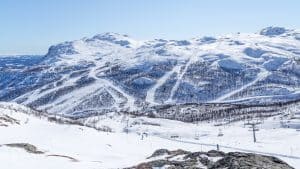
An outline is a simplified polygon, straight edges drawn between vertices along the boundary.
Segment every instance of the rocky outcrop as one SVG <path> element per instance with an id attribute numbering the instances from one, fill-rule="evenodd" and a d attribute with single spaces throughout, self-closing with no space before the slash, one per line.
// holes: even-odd
<path id="1" fill-rule="evenodd" d="M 236 152 L 226 154 L 223 159 L 218 160 L 212 167 L 209 168 L 214 169 L 226 168 L 235 169 L 255 169 L 271 169 L 269 168 L 276 169 L 289 169 L 293 168 L 287 165 L 289 164 L 287 164 L 281 160 L 275 157 L 260 155 L 256 154 L 252 154 Z"/>
<path id="2" fill-rule="evenodd" d="M 44 152 L 43 151 L 39 151 L 36 146 L 33 145 L 28 143 L 13 143 L 9 144 L 5 144 L 6 146 L 11 147 L 24 149 L 26 152 L 36 154 L 44 154 Z"/>
<path id="3" fill-rule="evenodd" d="M 9 116 L 4 114 L 0 114 L 0 126 L 2 126 L 6 127 L 10 125 L 19 124 L 21 123 L 17 120 Z"/>
<path id="4" fill-rule="evenodd" d="M 190 152 L 182 150 L 170 151 L 165 149 L 161 149 L 156 151 L 148 158 L 148 162 L 144 162 L 133 167 L 126 168 L 129 169 L 151 169 L 155 168 L 172 169 L 294 169 L 283 161 L 275 157 L 249 153 L 235 152 L 226 153 L 219 151 L 214 150 L 206 152 Z"/>

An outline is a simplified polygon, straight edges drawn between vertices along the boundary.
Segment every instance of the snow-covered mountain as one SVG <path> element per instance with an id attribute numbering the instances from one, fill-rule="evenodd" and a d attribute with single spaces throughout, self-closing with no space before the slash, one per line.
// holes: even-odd
<path id="1" fill-rule="evenodd" d="M 135 40 L 126 35 L 111 33 L 106 33 L 74 41 L 61 43 L 50 47 L 48 53 L 44 56 L 8 57 L 0 57 L 0 101 L 13 101 L 52 113 L 66 114 L 75 116 L 83 114 L 92 114 L 97 112 L 138 110 L 149 106 L 184 103 L 217 103 L 224 102 L 248 104 L 259 104 L 279 102 L 300 99 L 300 31 L 276 27 L 268 27 L 257 33 L 246 34 L 240 33 L 216 37 L 204 37 L 187 40 L 170 40 L 158 39 L 146 41 Z"/>

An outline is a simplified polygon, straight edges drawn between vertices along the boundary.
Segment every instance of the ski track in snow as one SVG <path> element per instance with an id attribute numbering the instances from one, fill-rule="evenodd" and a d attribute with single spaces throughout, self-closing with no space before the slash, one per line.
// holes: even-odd
<path id="1" fill-rule="evenodd" d="M 182 71 L 177 79 L 177 80 L 171 91 L 171 93 L 169 99 L 168 98 L 167 103 L 169 103 L 173 102 L 173 97 L 179 86 L 183 79 L 183 77 L 191 63 L 195 61 L 195 60 L 191 58 L 194 56 L 191 56 L 191 57 L 186 64 L 183 71 Z"/>
<path id="2" fill-rule="evenodd" d="M 133 97 L 129 95 L 119 88 L 118 89 L 117 85 L 114 85 L 109 81 L 105 79 L 99 79 L 102 81 L 100 82 L 106 85 L 104 86 L 110 87 L 119 92 L 125 97 L 127 98 L 127 104 L 126 102 L 127 107 L 131 109 L 135 109 L 136 107 L 134 103 L 135 101 L 134 97 Z M 111 95 L 113 96 L 115 100 L 119 100 L 119 98 L 115 95 Z"/>
<path id="3" fill-rule="evenodd" d="M 173 73 L 177 73 L 177 80 L 170 93 L 170 95 L 166 103 L 170 103 L 173 102 L 173 99 L 172 99 L 180 84 L 184 75 L 187 71 L 189 66 L 193 63 L 199 60 L 198 55 L 199 52 L 201 52 L 196 50 L 198 49 L 189 49 L 193 51 L 192 53 L 189 52 L 185 54 L 183 54 L 186 58 L 187 56 L 187 60 L 186 64 L 183 65 L 178 63 L 171 71 L 167 72 L 164 76 L 160 78 L 157 82 L 152 88 L 148 90 L 147 95 L 145 100 L 150 103 L 154 104 L 158 104 L 155 101 L 155 92 L 158 88 L 164 84 Z M 184 69 L 180 73 L 182 67 L 184 67 Z"/>
<path id="4" fill-rule="evenodd" d="M 153 104 L 158 104 L 155 101 L 155 91 L 166 82 L 166 81 L 173 73 L 178 72 L 180 71 L 181 65 L 176 65 L 172 70 L 164 74 L 161 78 L 157 80 L 156 84 L 151 88 L 148 90 L 147 95 L 145 101 L 150 103 Z"/>
<path id="5" fill-rule="evenodd" d="M 211 103 L 220 102 L 221 102 L 230 97 L 238 93 L 255 84 L 259 81 L 263 80 L 264 79 L 269 75 L 271 75 L 269 74 L 271 73 L 266 70 L 261 68 L 261 70 L 257 75 L 256 79 L 249 83 L 245 85 L 244 85 L 238 89 L 236 90 L 234 90 L 212 101 L 211 102 Z"/>
<path id="6" fill-rule="evenodd" d="M 99 85 L 99 82 L 98 84 L 97 81 L 92 84 L 78 89 L 68 94 L 64 95 L 60 97 L 50 104 L 47 104 L 43 106 L 40 106 L 39 109 L 45 109 L 49 108 L 52 110 L 49 112 L 59 112 L 64 111 L 66 112 L 76 106 L 82 101 L 82 99 L 98 90 L 102 88 L 104 86 Z M 58 104 L 63 101 L 64 101 L 67 100 L 67 103 L 65 104 Z"/>
<path id="7" fill-rule="evenodd" d="M 102 79 L 97 77 L 97 69 L 102 66 L 104 66 L 105 65 L 101 62 L 97 62 L 95 59 L 94 64 L 95 62 L 96 66 L 92 68 L 89 74 L 89 76 L 90 76 L 98 80 L 97 84 L 102 84 L 111 95 L 117 103 L 122 103 L 121 99 L 115 94 L 111 91 L 109 90 L 109 86 L 110 87 L 115 90 L 122 94 L 127 100 L 126 105 L 127 107 L 131 109 L 135 109 L 136 107 L 134 103 L 135 101 L 134 97 L 133 97 L 126 93 L 121 89 L 117 87 L 118 86 L 113 84 L 113 83 L 106 79 Z"/>

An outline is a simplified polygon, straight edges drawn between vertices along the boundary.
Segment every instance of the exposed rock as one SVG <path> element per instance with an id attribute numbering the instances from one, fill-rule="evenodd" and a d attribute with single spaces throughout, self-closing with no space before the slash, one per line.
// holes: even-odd
<path id="1" fill-rule="evenodd" d="M 10 125 L 16 124 L 20 124 L 21 123 L 17 120 L 7 115 L 4 115 L 0 114 L 0 126 L 2 126 L 6 127 Z"/>
<path id="2" fill-rule="evenodd" d="M 148 159 L 153 159 L 153 161 L 142 163 L 136 166 L 128 168 L 126 169 L 151 169 L 155 168 L 174 169 L 294 169 L 283 161 L 275 157 L 261 155 L 257 154 L 237 152 L 223 153 L 225 152 L 217 151 L 213 150 L 208 152 L 190 152 L 182 150 L 170 151 L 166 149 L 159 149 L 152 154 Z"/>
<path id="3" fill-rule="evenodd" d="M 225 156 L 225 153 L 221 151 L 211 150 L 207 152 L 208 156 L 211 157 L 216 157 Z"/>
<path id="4" fill-rule="evenodd" d="M 156 150 L 150 157 L 147 158 L 151 158 L 164 155 L 169 155 L 170 153 L 170 151 L 166 149 L 160 149 Z"/>
<path id="5" fill-rule="evenodd" d="M 179 150 L 170 151 L 166 149 L 160 149 L 156 150 L 150 157 L 147 158 L 149 159 L 155 157 L 166 155 L 169 155 L 169 157 L 171 156 L 175 156 L 184 154 L 188 154 L 189 152 L 184 150 L 178 149 Z"/>
<path id="6" fill-rule="evenodd" d="M 44 153 L 43 151 L 39 151 L 36 146 L 32 145 L 33 144 L 23 143 L 14 143 L 10 144 L 4 144 L 9 147 L 21 148 L 25 150 L 30 153 L 38 154 L 42 154 Z"/>
<path id="7" fill-rule="evenodd" d="M 231 169 L 271 169 L 269 168 L 276 169 L 293 169 L 288 164 L 279 159 L 275 157 L 261 155 L 248 153 L 233 152 L 227 154 L 221 159 L 216 162 L 210 169 L 230 168 Z"/>

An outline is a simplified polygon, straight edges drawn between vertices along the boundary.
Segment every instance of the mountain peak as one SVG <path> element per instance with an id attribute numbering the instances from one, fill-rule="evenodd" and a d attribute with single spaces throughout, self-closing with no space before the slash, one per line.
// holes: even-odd
<path id="1" fill-rule="evenodd" d="M 125 34 L 121 34 L 113 32 L 107 32 L 99 34 L 98 34 L 93 37 L 93 38 L 103 40 L 118 39 L 125 39 L 129 38 L 129 36 Z"/>
<path id="2" fill-rule="evenodd" d="M 106 41 L 112 43 L 117 44 L 121 46 L 127 47 L 131 47 L 131 45 L 136 43 L 136 41 L 130 38 L 128 35 L 116 33 L 110 32 L 105 32 L 107 33 L 98 34 L 93 37 L 89 39 L 86 40 L 89 41 L 93 41 L 97 40 Z"/>

